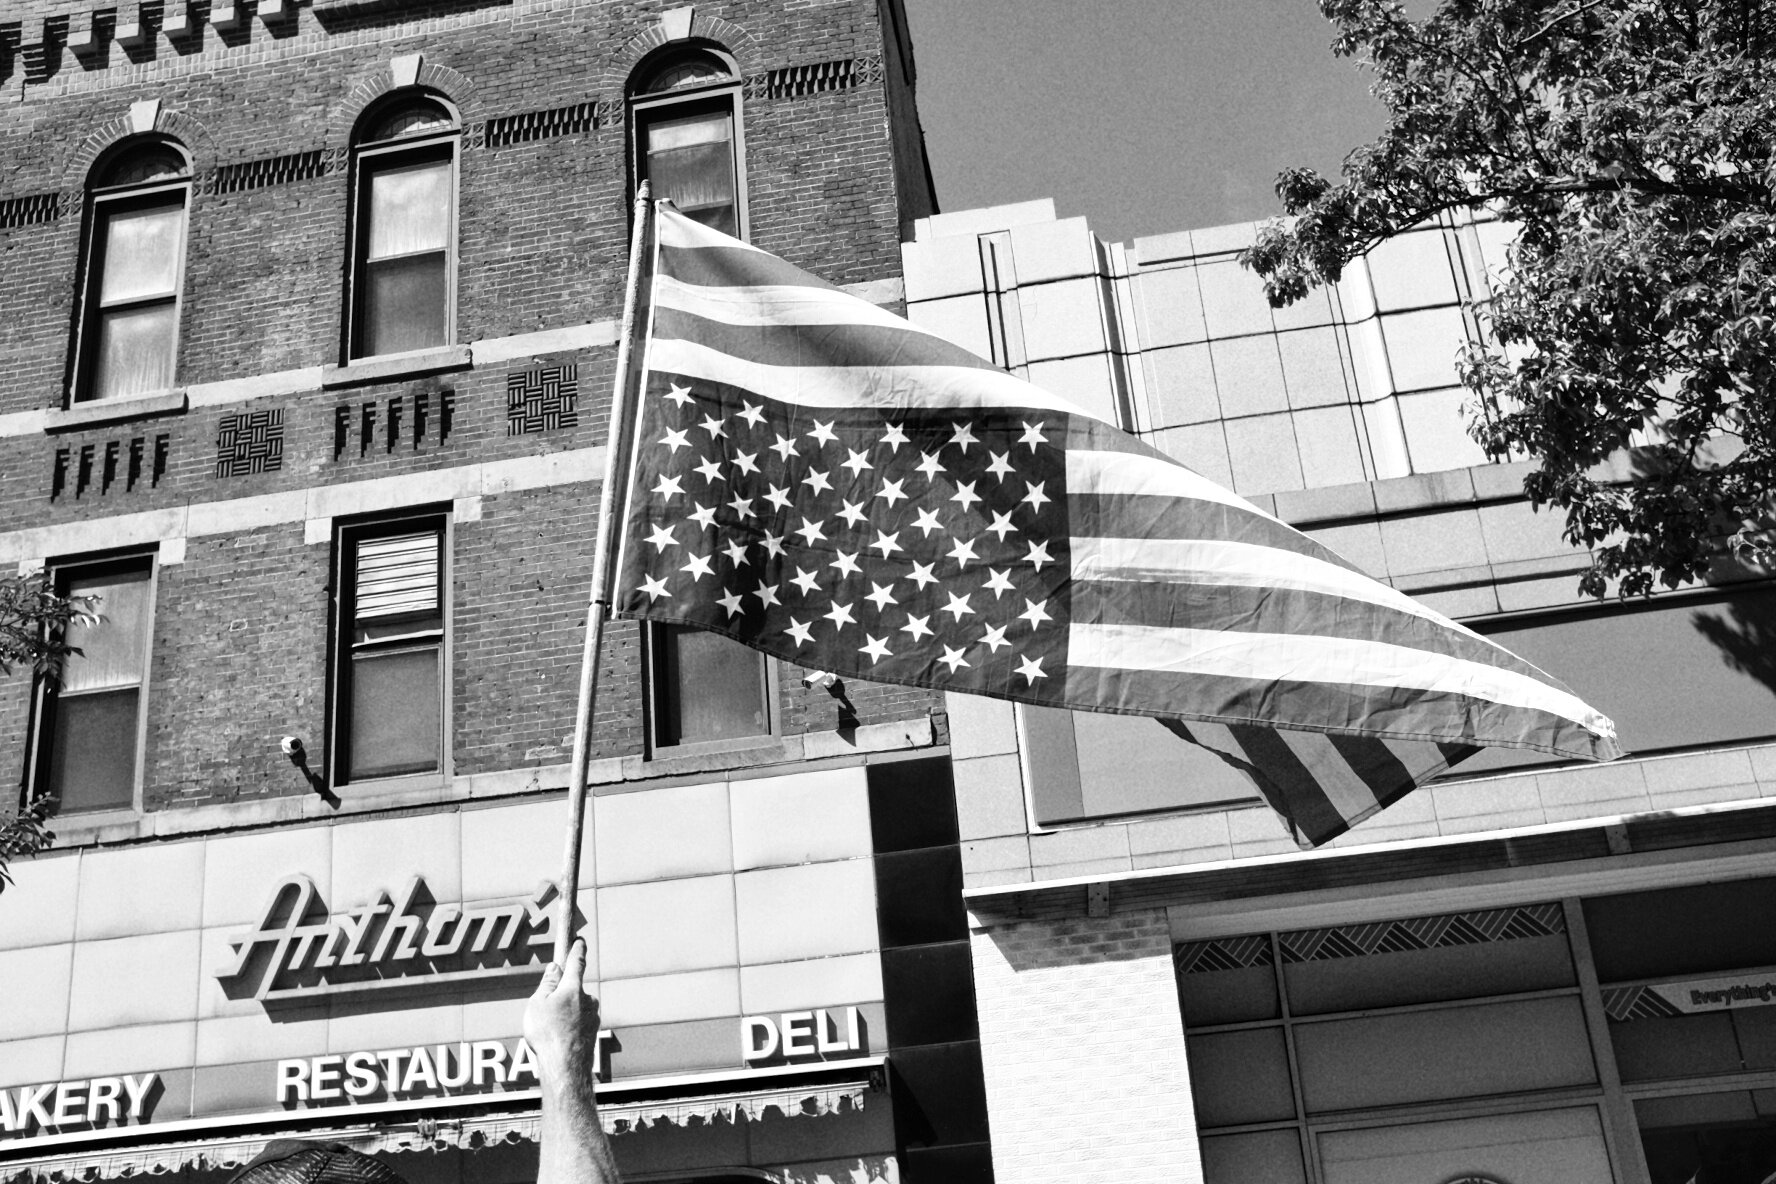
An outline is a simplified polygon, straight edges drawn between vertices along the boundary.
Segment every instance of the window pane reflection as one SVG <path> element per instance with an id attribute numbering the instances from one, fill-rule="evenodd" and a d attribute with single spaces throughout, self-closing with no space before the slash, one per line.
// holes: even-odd
<path id="1" fill-rule="evenodd" d="M 183 205 L 114 212 L 106 220 L 103 274 L 100 297 L 106 304 L 152 296 L 174 295 L 184 219 Z"/>

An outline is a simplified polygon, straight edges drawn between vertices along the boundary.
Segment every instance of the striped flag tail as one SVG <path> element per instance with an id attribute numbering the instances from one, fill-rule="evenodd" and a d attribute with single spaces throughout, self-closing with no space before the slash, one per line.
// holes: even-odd
<path id="1" fill-rule="evenodd" d="M 931 686 L 1048 706 L 1153 716 L 1248 773 L 1306 841 L 1321 844 L 1481 747 L 1497 745 L 1598 760 L 1619 756 L 1611 722 L 1526 661 L 1362 573 L 1332 551 L 1118 429 L 871 304 L 661 205 L 632 476 L 618 568 L 618 615 L 710 628 L 784 659 L 874 681 Z"/>

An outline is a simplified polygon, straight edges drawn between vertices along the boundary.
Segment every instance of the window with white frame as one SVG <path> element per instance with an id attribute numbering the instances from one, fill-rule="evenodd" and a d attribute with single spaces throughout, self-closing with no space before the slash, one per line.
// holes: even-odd
<path id="1" fill-rule="evenodd" d="M 654 198 L 671 200 L 686 216 L 735 237 L 746 237 L 743 137 L 740 114 L 740 80 L 731 64 L 710 50 L 681 51 L 644 67 L 630 93 L 636 180 L 649 180 Z"/>
<path id="2" fill-rule="evenodd" d="M 451 344 L 454 334 L 456 211 L 456 168 L 459 126 L 455 116 L 437 100 L 415 95 L 376 109 L 364 122 L 354 148 L 355 183 L 354 246 L 351 271 L 350 356 L 356 358 L 401 353 Z"/>
<path id="3" fill-rule="evenodd" d="M 444 760 L 447 616 L 445 559 L 448 528 L 444 514 L 431 512 L 345 525 L 339 530 L 331 759 L 334 782 L 342 784 L 380 778 L 442 772 Z"/>
<path id="4" fill-rule="evenodd" d="M 175 383 L 180 306 L 191 168 L 185 154 L 171 141 L 157 140 L 128 146 L 100 164 L 90 189 L 85 292 L 73 400 L 78 403 L 132 398 L 168 391 Z"/>
<path id="5" fill-rule="evenodd" d="M 39 699 L 35 788 L 37 796 L 55 796 L 60 814 L 136 808 L 139 798 L 154 598 L 154 563 L 151 554 L 60 564 L 52 572 L 53 586 L 62 595 L 87 599 L 88 614 L 68 626 L 64 641 L 81 652 L 67 658 L 58 681 L 45 682 Z"/>

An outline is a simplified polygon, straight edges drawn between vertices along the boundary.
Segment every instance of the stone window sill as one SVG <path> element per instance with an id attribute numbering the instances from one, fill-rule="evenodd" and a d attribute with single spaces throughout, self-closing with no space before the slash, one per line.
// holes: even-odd
<path id="1" fill-rule="evenodd" d="M 47 413 L 44 429 L 49 434 L 138 419 L 186 413 L 188 406 L 187 393 L 180 389 L 142 396 L 111 400 L 77 403 L 68 408 L 52 410 Z"/>
<path id="2" fill-rule="evenodd" d="M 470 349 L 468 345 L 454 345 L 418 351 L 356 359 L 344 365 L 331 365 L 322 367 L 321 384 L 323 389 L 335 389 L 383 381 L 413 378 L 444 372 L 469 368 L 473 364 Z"/>

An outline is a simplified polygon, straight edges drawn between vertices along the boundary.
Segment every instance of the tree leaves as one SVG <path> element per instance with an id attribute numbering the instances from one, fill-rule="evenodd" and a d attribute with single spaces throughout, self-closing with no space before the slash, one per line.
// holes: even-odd
<path id="1" fill-rule="evenodd" d="M 1508 270 L 1474 309 L 1488 345 L 1462 360 L 1476 438 L 1493 456 L 1528 455 L 1541 463 L 1525 486 L 1532 499 L 1566 511 L 1568 539 L 1594 551 L 1585 591 L 1635 594 L 1696 580 L 1725 555 L 1772 562 L 1771 492 L 1776 473 L 1776 86 L 1776 14 L 1762 0 L 1444 0 L 1425 21 L 1409 21 L 1397 0 L 1321 0 L 1336 30 L 1333 49 L 1366 65 L 1390 117 L 1380 138 L 1348 155 L 1338 184 L 1303 169 L 1282 173 L 1276 191 L 1293 222 L 1268 224 L 1244 256 L 1278 307 L 1339 278 L 1348 263 L 1385 238 L 1461 210 L 1518 224 Z"/>

